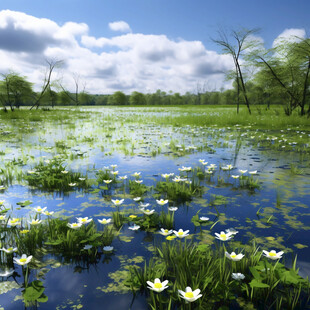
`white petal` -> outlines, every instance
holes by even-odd
[[[154,283],[150,282],[152,281],[147,281],[147,284],[151,287],[153,288],[154,287]]]
[[[194,296],[197,297],[197,295],[202,291],[199,289],[195,289],[197,290],[193,291]]]

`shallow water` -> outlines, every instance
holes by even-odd
[[[134,172],[139,171],[144,185],[153,186],[161,179],[162,172],[180,175],[179,168],[183,166],[204,168],[198,159],[202,159],[217,166],[213,175],[199,182],[204,188],[203,195],[185,203],[169,202],[169,206],[176,206],[174,229],[188,229],[199,237],[199,227],[194,226],[190,219],[200,210],[199,216],[208,216],[212,223],[218,221],[211,234],[230,228],[238,230],[236,241],[246,243],[254,238],[261,249],[283,250],[285,254],[285,264],[290,266],[292,259],[297,253],[301,276],[309,276],[310,262],[309,236],[310,224],[310,167],[309,144],[305,143],[307,139],[294,143],[301,130],[285,129],[281,132],[236,127],[225,128],[160,125],[156,120],[171,113],[164,108],[149,109],[147,116],[154,119],[153,123],[143,121],[144,109],[132,108],[125,111],[118,108],[82,108],[88,116],[83,119],[73,117],[62,121],[50,121],[26,123],[17,120],[4,122],[0,130],[1,168],[14,160],[23,162],[14,166],[14,176],[21,172],[27,174],[43,156],[45,160],[61,153],[67,164],[66,169],[87,174],[89,179],[95,179],[97,171],[115,163],[120,176],[127,175],[132,181]],[[113,254],[104,254],[99,257],[96,264],[87,265],[65,262],[62,258],[48,254],[41,260],[55,259],[58,263],[46,264],[44,276],[40,275],[38,270],[31,270],[30,279],[40,279],[43,283],[48,301],[39,305],[41,309],[77,309],[97,309],[103,302],[106,309],[147,309],[147,302],[144,296],[137,295],[136,298],[124,287],[122,273],[129,264],[143,265],[152,255],[149,247],[165,238],[152,232],[129,230],[126,223],[121,231],[121,238],[117,238],[112,242]],[[54,217],[69,216],[74,223],[76,217],[91,217],[96,221],[104,216],[110,216],[115,209],[110,199],[125,197],[121,208],[124,212],[142,214],[132,196],[113,190],[94,193],[74,189],[68,192],[46,192],[34,187],[29,187],[23,177],[18,181],[16,177],[6,185],[6,189],[0,191],[0,199],[9,210],[8,214],[14,217],[27,218],[33,214],[33,208],[39,206],[55,212]],[[16,276],[3,279],[1,283],[0,305],[5,309],[24,309],[21,293],[21,268],[16,265]],[[260,188],[253,190],[238,187],[239,181],[230,175],[240,175],[239,169],[258,172],[252,177],[260,183]],[[163,208],[155,204],[154,190],[150,190],[144,198],[158,213]],[[15,203],[28,199],[34,203],[22,209]],[[233,171],[224,171],[218,167],[233,164]],[[185,117],[189,112],[176,111]],[[299,168],[295,174],[291,164]],[[279,140],[283,140],[282,145],[274,146]],[[309,136],[309,132],[303,131],[302,136]],[[11,133],[1,135],[5,130]],[[303,152],[296,149],[302,146]],[[201,242],[210,242],[208,238]]]

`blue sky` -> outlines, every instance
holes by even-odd
[[[210,89],[230,86],[224,80],[224,75],[232,63],[226,57],[219,55],[222,50],[211,41],[220,26],[228,29],[241,27],[262,29],[258,34],[264,41],[266,48],[271,47],[274,40],[286,31],[299,34],[309,29],[310,0],[293,1],[283,0],[256,1],[252,0],[221,0],[217,1],[199,0],[188,1],[184,0],[97,0],[55,0],[51,1],[37,0],[1,0],[0,5],[1,18],[5,21],[2,25],[3,34],[0,33],[0,52],[12,69],[28,76],[35,83],[39,82],[43,64],[36,63],[37,67],[30,61],[31,57],[42,58],[55,57],[59,51],[59,57],[66,61],[67,72],[59,73],[69,89],[73,84],[68,72],[78,74],[87,81],[90,92],[109,93],[119,89],[127,93],[136,90],[146,92],[155,91],[157,87],[167,91],[194,91],[196,83],[208,83]],[[26,45],[30,42],[38,42],[42,39],[42,49],[37,48],[32,51]],[[113,28],[109,23],[120,21],[127,23],[127,28]],[[18,23],[28,24],[32,24],[16,34]],[[61,33],[64,28],[66,34],[54,38],[52,31]],[[27,42],[9,42],[27,37]],[[8,20],[14,20],[14,27],[9,29]],[[2,64],[0,72],[9,69]],[[214,62],[221,63],[215,68],[211,67]],[[42,18],[55,24],[50,26]],[[65,49],[71,46],[71,54]],[[176,78],[173,84],[171,80],[175,74]],[[17,12],[26,13],[22,17]],[[101,88],[97,86],[100,80]],[[72,27],[67,27],[70,22]],[[89,66],[83,63],[83,59]]]

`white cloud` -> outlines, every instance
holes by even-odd
[[[273,47],[275,47],[279,44],[281,44],[281,41],[285,40],[287,41],[294,42],[298,42],[302,37],[302,39],[306,37],[306,33],[305,29],[297,28],[289,28],[291,29],[286,29],[275,39],[273,43]]]
[[[128,32],[131,32],[131,28],[130,28],[129,24],[124,21],[115,21],[117,22],[113,22],[109,23],[109,28],[113,31],[126,32],[124,33]]]
[[[65,64],[63,69],[58,71],[58,77],[55,72],[54,78],[61,77],[64,85],[73,91],[74,87],[73,77],[74,73],[79,74],[81,81],[86,82],[86,89],[91,93],[112,93],[119,90],[129,93],[133,91],[154,92],[158,89],[169,91],[184,93],[188,91],[195,91],[198,82],[207,84],[219,88],[225,85],[225,72],[234,67],[229,55],[221,55],[213,51],[207,50],[201,41],[172,40],[165,35],[156,35],[137,33],[128,33],[109,38],[88,36],[89,27],[83,23],[68,22],[61,26],[51,20],[38,18],[24,13],[6,10],[0,12],[0,72],[5,72],[10,69],[28,77],[29,81],[34,82],[38,90],[44,77],[45,59],[53,59],[64,60]]]

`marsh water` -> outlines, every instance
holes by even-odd
[[[181,167],[189,167],[206,171],[211,164],[215,165],[211,173],[200,179],[200,184],[203,188],[202,193],[187,201],[169,201],[169,207],[178,207],[174,214],[174,229],[188,229],[192,238],[202,243],[215,245],[214,233],[233,228],[239,232],[234,240],[243,244],[254,241],[261,249],[284,250],[284,263],[289,267],[297,253],[300,276],[310,276],[310,256],[309,241],[310,219],[310,131],[304,128],[261,129],[250,125],[245,127],[237,125],[228,127],[213,125],[196,126],[183,124],[171,125],[168,117],[177,115],[187,117],[191,112],[176,108],[122,108],[102,107],[75,109],[73,114],[67,108],[63,114],[55,111],[42,112],[45,116],[26,120],[20,118],[4,120],[0,125],[0,177],[3,187],[0,191],[0,196],[11,217],[28,219],[33,216],[35,207],[42,206],[54,212],[53,217],[69,218],[71,222],[76,222],[76,217],[91,217],[100,230],[100,225],[97,220],[103,217],[110,217],[115,208],[110,199],[125,199],[119,209],[127,215],[144,216],[133,194],[120,187],[101,187],[96,182],[96,175],[99,170],[118,171],[117,177],[127,175],[125,183],[135,179],[134,172],[141,172],[140,179],[149,188],[141,199],[157,212],[167,209],[167,205],[159,206],[155,200],[161,198],[156,191],[156,183],[163,179],[162,174],[172,173],[176,176],[188,176]],[[40,280],[43,284],[47,301],[26,306],[23,300],[23,280],[21,267],[16,264],[14,276],[0,278],[0,309],[32,309],[39,305],[40,309],[99,309],[98,305],[104,305],[104,309],[147,309],[147,302],[144,294],[133,295],[124,282],[129,265],[143,266],[153,254],[152,249],[155,244],[166,239],[154,230],[128,230],[130,224],[125,223],[112,243],[113,251],[101,254],[94,264],[66,260],[50,253],[42,256],[42,267],[30,271],[29,280]],[[63,158],[67,170],[82,173],[91,181],[90,189],[84,190],[73,186],[69,191],[47,191],[28,184],[24,177],[41,161],[50,160],[56,156]],[[199,211],[198,215],[210,218],[207,225],[195,226],[191,220]],[[241,185],[238,176],[248,176],[257,185],[253,188]],[[24,207],[16,203],[28,200],[33,203]],[[221,169],[232,164],[232,170]]]

